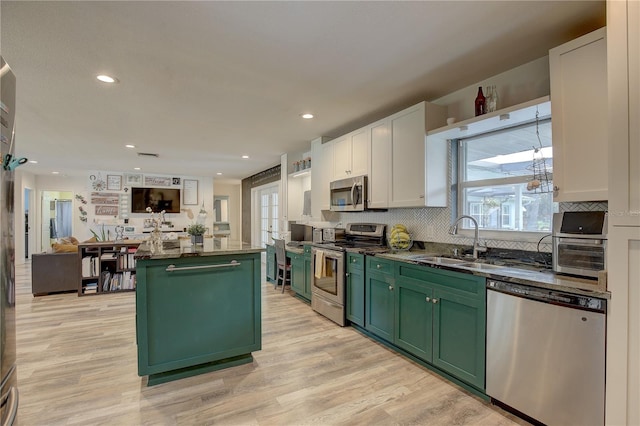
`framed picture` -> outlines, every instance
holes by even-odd
[[[143,179],[142,178],[142,174],[125,174],[124,177],[125,185],[129,186],[138,185],[142,184]]]
[[[183,205],[198,205],[198,180],[183,179]]]
[[[169,177],[153,176],[145,176],[144,181],[144,185],[147,186],[170,186],[173,180]]]
[[[99,206],[95,206],[95,215],[100,216],[117,216],[119,210],[117,205],[97,205]]]
[[[107,190],[118,190],[118,191],[122,189],[122,176],[120,175],[107,175]]]

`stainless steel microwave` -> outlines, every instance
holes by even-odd
[[[367,185],[367,176],[363,175],[334,181],[330,183],[330,211],[364,211],[367,207],[366,203]]]

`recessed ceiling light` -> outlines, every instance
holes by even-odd
[[[38,162],[37,160],[31,160],[28,162],[35,164],[39,163]]]
[[[222,175],[222,173],[221,172],[217,172],[216,175]]]
[[[112,77],[108,75],[98,75],[96,78],[100,81],[106,83],[115,83],[119,81],[114,77]]]
[[[310,113],[305,113],[300,116],[305,119],[310,119],[314,117],[314,115]]]
[[[126,148],[131,148],[129,149],[135,148],[135,145],[129,144],[125,145]]]
[[[139,167],[135,167],[134,170],[141,170],[141,168]]]
[[[52,174],[59,174],[59,172],[57,171],[53,171]]]
[[[243,159],[247,159],[250,157],[247,155],[243,155],[242,157]]]

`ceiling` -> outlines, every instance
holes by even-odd
[[[1,53],[17,76],[16,154],[39,162],[25,165],[23,170],[38,174],[84,175],[88,169],[130,172],[140,166],[141,172],[213,177],[217,179],[242,179],[280,163],[281,153],[308,151],[311,140],[320,136],[335,137],[422,100],[433,100],[476,82],[546,55],[549,49],[605,24],[605,1],[474,1],[236,2],[141,1],[17,2],[4,0],[0,3]],[[98,74],[114,75],[120,82],[110,85],[95,80]],[[138,152],[159,154],[159,158],[139,157]],[[317,116],[307,121],[299,116],[306,111]]]

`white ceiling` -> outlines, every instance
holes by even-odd
[[[38,164],[26,164],[23,169],[41,175],[55,171],[70,175],[83,175],[88,170],[132,171],[141,166],[142,172],[240,179],[279,164],[281,153],[307,151],[311,140],[320,136],[337,136],[421,100],[433,100],[481,80],[546,55],[549,49],[605,24],[605,1],[527,1],[302,2],[185,2],[181,1],[143,2],[16,2],[1,0],[1,53],[17,75],[16,154],[38,160]],[[100,72],[118,77],[119,84],[108,86],[94,79]],[[139,157],[135,151],[160,154],[158,159]],[[298,116],[304,112],[313,112],[317,118],[305,121]],[[126,149],[124,144],[135,144],[136,150]]]

